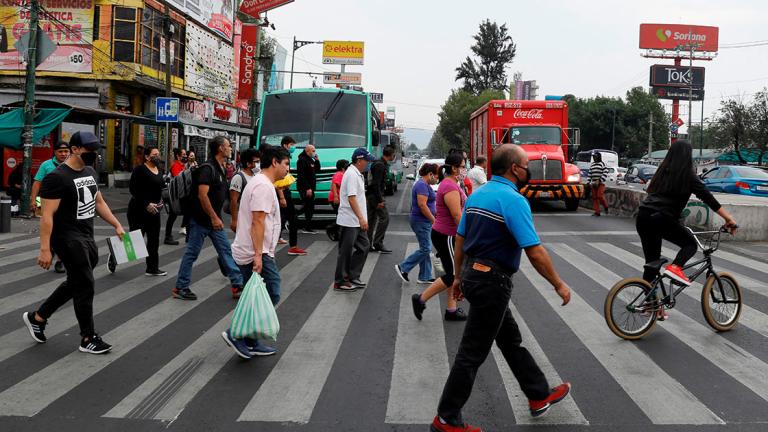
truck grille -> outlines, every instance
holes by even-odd
[[[528,166],[530,170],[532,180],[562,180],[562,161],[556,160],[546,160],[546,176],[545,178],[542,160],[530,160]]]

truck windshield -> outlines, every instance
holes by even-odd
[[[511,128],[505,134],[505,142],[522,145],[529,144],[547,144],[558,145],[562,144],[561,137],[561,132],[560,128],[552,126],[523,126]]]
[[[316,148],[345,148],[366,147],[367,127],[367,108],[365,96],[351,93],[331,92],[298,92],[296,93],[270,94],[265,97],[261,123],[261,142],[271,145],[279,145],[282,138],[286,135],[292,136],[301,148],[311,142]]]

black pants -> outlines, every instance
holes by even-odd
[[[346,279],[351,280],[359,278],[361,274],[369,251],[370,245],[367,234],[358,227],[349,227],[341,226],[340,229],[337,264],[335,274],[335,283],[343,283]]]
[[[300,195],[302,204],[302,211],[306,220],[304,225],[305,229],[310,230],[311,228],[311,223],[313,218],[315,205],[314,198],[314,189],[312,196],[307,196],[304,191],[300,191]]]
[[[178,215],[171,210],[169,205],[168,207],[169,213],[166,223],[165,230],[165,239],[173,239],[173,227]],[[186,228],[188,224],[188,215],[183,215],[181,228]]]
[[[387,207],[381,208],[378,207],[373,197],[366,197],[367,207],[367,213],[369,226],[368,235],[371,245],[375,248],[379,249],[383,247],[383,242],[385,234],[389,224],[389,216]]]
[[[280,208],[282,229],[286,229],[286,223],[289,233],[289,247],[296,247],[298,242],[298,230],[297,215],[290,191],[284,191],[287,204],[285,208]]]
[[[451,287],[454,280],[454,256],[455,236],[449,236],[432,229],[431,234],[431,239],[438,257],[440,260],[445,273],[440,277],[447,287]]]
[[[696,254],[697,244],[693,236],[679,221],[665,214],[644,208],[640,208],[638,214],[636,222],[636,228],[641,240],[645,261],[647,263],[661,259],[662,239],[669,241],[678,246],[680,250],[672,263],[682,267]],[[645,269],[642,278],[651,283],[657,275],[656,271]]]
[[[146,238],[146,243],[148,254],[146,261],[146,272],[158,271],[159,267],[159,249],[161,222],[161,217],[160,213],[153,215],[144,210],[128,211],[128,216],[129,226],[131,231],[140,230]]]
[[[65,304],[71,299],[73,303],[75,314],[79,324],[81,337],[90,337],[95,334],[93,316],[94,279],[93,274],[93,268],[98,264],[98,249],[93,239],[74,239],[54,242],[52,246],[56,253],[61,259],[66,269],[66,280],[60,284],[44,303],[40,306],[37,312],[44,320],[50,318],[56,310]]]
[[[495,341],[516,378],[521,389],[529,400],[541,400],[547,397],[550,390],[546,378],[527,349],[521,346],[521,334],[508,306],[513,282],[509,276],[493,269],[486,273],[472,269],[473,260],[467,259],[462,272],[462,290],[471,306],[460,345],[438,406],[438,415],[447,422],[453,425],[463,424],[461,410],[470,396],[478,368],[483,364]]]

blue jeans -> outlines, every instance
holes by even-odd
[[[417,238],[419,245],[419,249],[406,258],[400,265],[402,271],[408,273],[419,264],[419,280],[427,280],[432,278],[432,264],[430,254],[432,249],[431,236],[432,225],[428,222],[418,221],[411,220],[410,225]]]
[[[266,254],[262,254],[262,270],[260,274],[264,281],[273,306],[277,305],[280,299],[281,291],[281,277],[275,259]],[[252,262],[245,265],[238,265],[240,271],[243,277],[243,280],[246,285],[253,274]]]
[[[231,246],[224,230],[216,230],[202,226],[195,221],[194,218],[190,218],[188,230],[188,242],[179,270],[176,283],[176,288],[180,290],[189,289],[191,281],[191,273],[193,265],[200,253],[206,237],[210,238],[217,252],[221,262],[226,268],[232,287],[240,289],[243,285],[243,278],[231,254]]]

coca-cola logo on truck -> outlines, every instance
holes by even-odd
[[[530,119],[543,120],[543,109],[530,109],[528,110],[518,109],[514,111],[513,116],[514,119]]]

